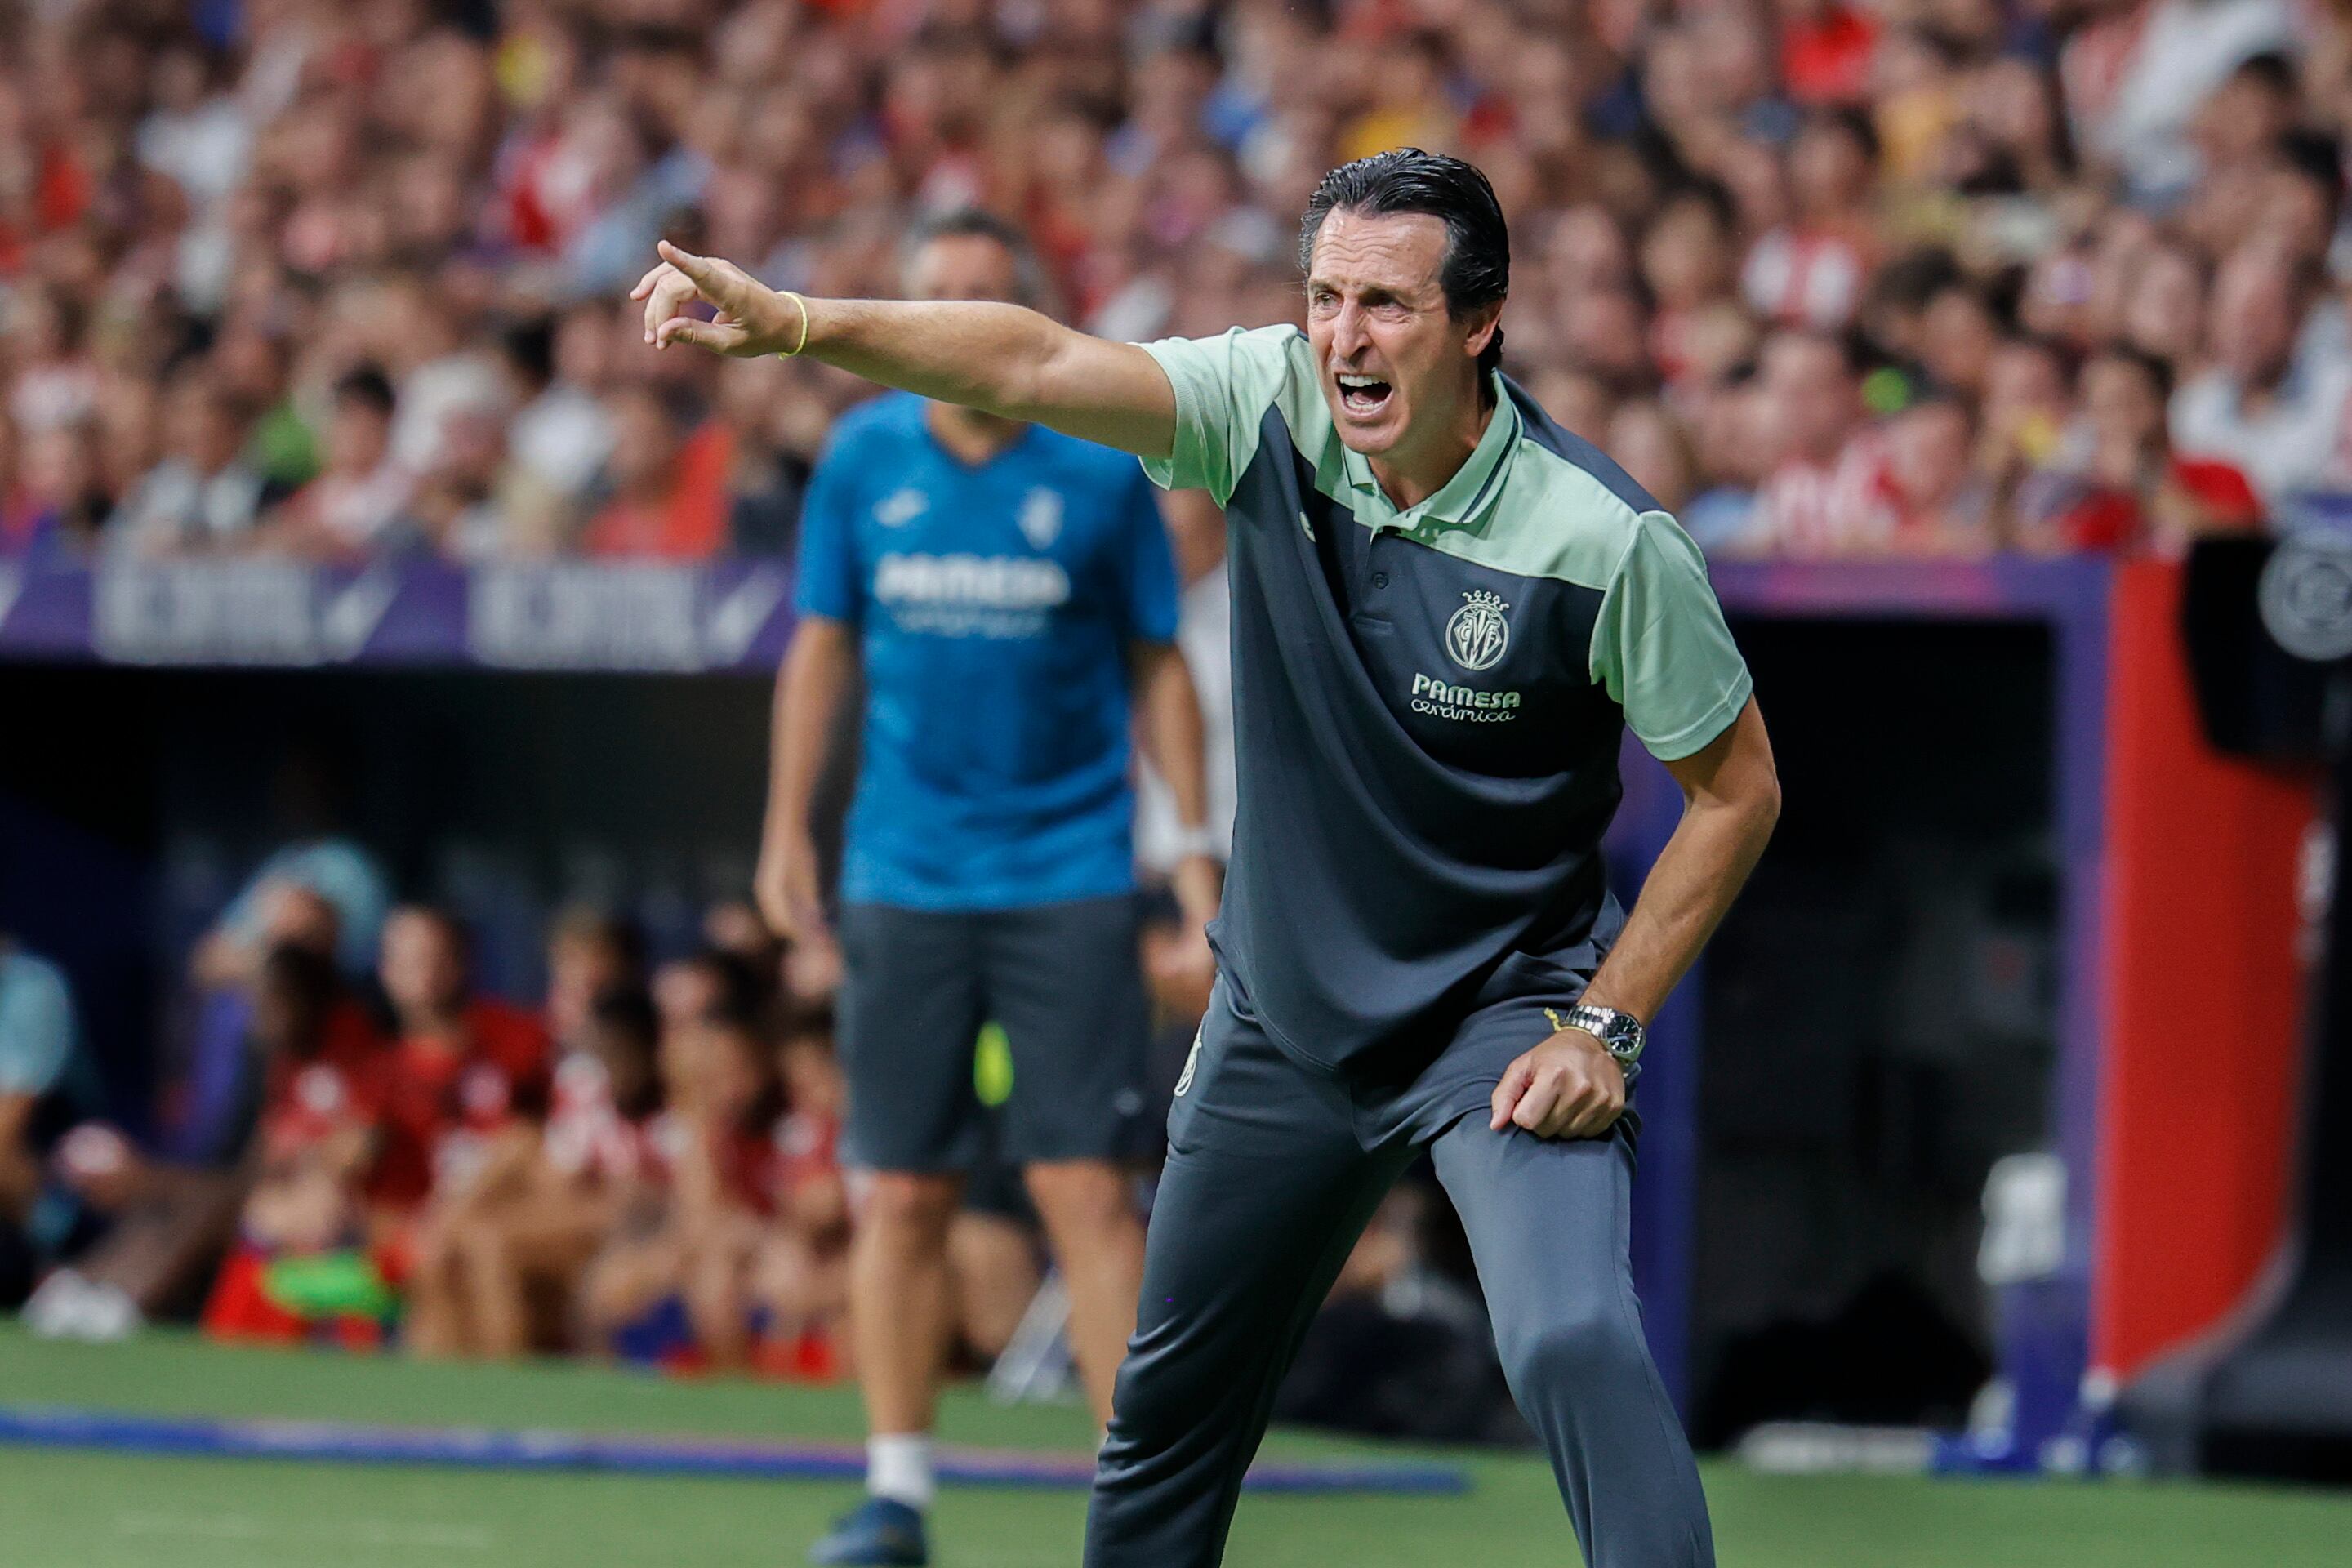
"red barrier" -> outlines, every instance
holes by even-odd
[[[2101,991],[2108,1036],[2100,1084],[2100,1147],[2090,1365],[2127,1379],[2157,1356],[2211,1326],[2239,1302],[2279,1242],[2284,1217],[2306,986],[2297,951],[2296,867],[2317,800],[2315,780],[2217,753],[2201,731],[2179,622],[2183,574],[2173,563],[2140,563],[2118,570],[2112,602]]]

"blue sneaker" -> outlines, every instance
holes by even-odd
[[[840,1568],[923,1568],[929,1561],[922,1512],[891,1498],[873,1497],[835,1522],[830,1531],[811,1549],[811,1563]]]

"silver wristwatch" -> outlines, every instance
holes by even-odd
[[[1639,1062],[1645,1045],[1645,1026],[1630,1013],[1609,1007],[1580,1004],[1570,1009],[1564,1017],[1567,1026],[1581,1029],[1594,1037],[1622,1068],[1632,1068]]]

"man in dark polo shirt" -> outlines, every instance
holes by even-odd
[[[1360,160],[1325,177],[1303,222],[1307,324],[1139,347],[1096,341],[1012,307],[821,300],[764,289],[730,265],[675,251],[641,283],[648,340],[740,353],[805,352],[882,383],[1037,422],[1137,453],[1160,483],[1205,487],[1229,510],[1239,804],[1212,1008],[1177,1088],[1139,1317],[1097,1477],[1085,1560],[1099,1568],[1175,1568],[1219,1562],[1242,1479],[1296,1343],[1381,1193],[1425,1149],[1466,1226],[1515,1396],[1548,1447],[1578,1536],[1593,1568],[1689,1568],[1713,1560],[1696,1468],[1645,1349],[1627,1261],[1633,1124],[1624,1110],[1643,1030],[1734,899],[1778,817],[1778,782],[1748,677],[1688,537],[1611,461],[1555,425],[1498,368],[1509,253],[1503,217],[1485,177],[1460,161],[1408,150]],[[1618,738],[1627,724],[1679,781],[1688,809],[1628,916],[1607,895],[1598,846],[1619,797]],[[698,297],[719,308],[709,322],[684,314]]]

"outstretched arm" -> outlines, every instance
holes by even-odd
[[[646,341],[659,349],[682,342],[740,358],[797,351],[881,384],[1055,429],[1155,460],[1170,457],[1176,435],[1176,396],[1166,374],[1141,348],[1087,336],[1022,306],[983,301],[883,301],[814,299],[768,289],[729,261],[695,256],[664,241],[657,247],[663,261],[641,279],[630,298],[644,301]],[[684,313],[698,300],[714,308],[718,316],[708,321]]]

